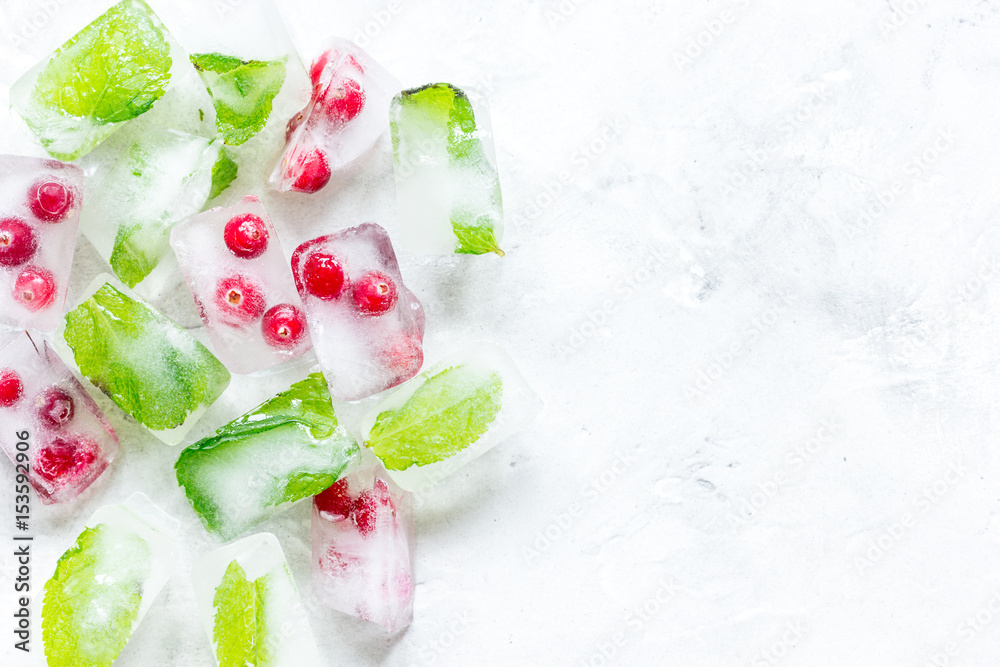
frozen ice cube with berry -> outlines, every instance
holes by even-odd
[[[306,311],[315,349],[333,395],[343,400],[358,400],[392,387],[412,377],[418,372],[423,360],[424,313],[420,302],[404,285],[390,239],[383,228],[373,222],[364,224],[305,242],[296,249],[291,260],[293,274]]]
[[[57,328],[64,304],[77,234],[83,190],[83,171],[78,167],[53,160],[9,155],[0,157],[0,325],[21,329],[29,328],[49,332]]]
[[[309,104],[288,122],[285,151],[271,176],[271,186],[278,190],[312,193],[324,188],[333,172],[350,164],[371,147],[386,128],[390,100],[400,86],[393,76],[359,47],[345,39],[333,38],[329,46],[311,65],[310,76],[313,88]]]
[[[377,462],[349,475],[314,498],[312,514],[313,587],[319,599],[332,608],[379,625],[392,632],[408,626],[412,621],[414,584],[412,568],[414,533],[411,496],[396,485]]]
[[[256,197],[248,196],[235,206],[215,208],[192,217],[174,227],[171,233],[171,243],[217,355],[231,371],[244,374],[266,369],[312,349],[301,302],[276,232],[264,207]]]
[[[40,335],[20,332],[0,352],[0,445],[15,464],[27,464],[29,482],[45,504],[71,502],[103,473],[118,453],[118,440],[114,430],[103,413],[69,369]]]

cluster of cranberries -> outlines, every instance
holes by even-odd
[[[341,75],[335,76],[326,87],[321,82],[323,71],[331,57],[337,57],[336,52],[331,50],[323,53],[311,66],[310,72],[313,88],[311,101],[307,107],[289,121],[286,134],[286,141],[305,119],[305,113],[311,106],[314,111],[307,122],[311,124],[327,123],[335,127],[342,126],[359,115],[364,106],[366,97],[362,85],[355,79]],[[287,178],[297,177],[292,186],[293,190],[306,193],[313,193],[323,188],[330,180],[331,170],[326,154],[319,147],[307,148],[300,147],[289,156],[285,171]],[[364,70],[352,55],[346,60],[362,75]]]
[[[376,478],[372,490],[362,490],[356,498],[351,498],[346,478],[342,479],[313,499],[317,510],[333,518],[352,521],[363,536],[371,535],[376,529],[380,513],[394,510],[391,494],[384,480]]]
[[[286,303],[276,305],[268,309],[262,290],[254,283],[242,275],[233,275],[221,279],[216,287],[215,302],[222,321],[231,327],[241,327],[260,319],[262,335],[269,345],[279,348],[291,348],[298,344],[306,332],[305,316],[298,307]],[[249,260],[260,256],[266,251],[269,239],[268,229],[261,217],[251,214],[242,214],[232,218],[224,227],[224,240],[227,248],[236,257]]]
[[[341,262],[330,253],[318,251],[309,255],[301,265],[299,283],[306,293],[322,300],[335,300],[349,293],[358,313],[369,316],[380,316],[392,310],[398,299],[398,290],[393,279],[380,271],[370,271],[363,274],[352,282],[347,279]]]
[[[75,404],[71,395],[59,386],[52,386],[40,392],[34,399],[34,413],[40,424],[57,433],[38,452],[32,465],[36,473],[45,480],[50,482],[73,472],[85,470],[96,458],[97,445],[82,436],[60,432],[74,418]],[[13,408],[23,399],[24,389],[20,376],[11,369],[0,370],[0,408]]]
[[[55,281],[51,271],[29,264],[39,249],[39,239],[36,230],[24,219],[17,217],[5,217],[0,220],[0,266],[19,270],[13,289],[13,298],[29,311],[35,312],[47,307],[53,303],[56,292]],[[43,179],[34,183],[27,192],[28,206],[35,218],[46,223],[60,223],[72,213],[75,198],[73,190],[60,181],[52,179]]]

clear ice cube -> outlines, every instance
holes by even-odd
[[[405,384],[371,409],[362,419],[361,430],[366,446],[378,456],[396,483],[407,491],[418,491],[437,483],[514,433],[535,418],[542,404],[504,349],[494,343],[480,342],[469,348],[448,357]]]
[[[153,504],[144,494],[136,493],[123,504],[102,507],[95,512],[73,545],[60,557],[53,575],[45,584],[42,608],[42,637],[47,664],[51,666],[110,666],[122,651],[173,571],[178,555],[175,539],[178,523]]]
[[[226,367],[187,331],[148,305],[109,275],[103,273],[94,280],[76,307],[67,313],[56,340],[57,350],[66,361],[75,365],[83,376],[107,395],[121,408],[169,446],[180,443],[192,426],[229,385],[231,376]]]
[[[392,101],[390,116],[398,206],[398,216],[403,246],[412,252],[431,254],[461,253],[466,254],[503,253],[499,246],[503,231],[502,201],[488,109],[484,96],[473,88],[461,88],[445,82],[402,91]]]
[[[119,444],[115,432],[105,416],[84,388],[41,336],[20,332],[0,350],[0,445],[22,473],[26,464],[28,480],[45,504],[71,502],[101,475],[117,455]]]
[[[255,409],[219,429],[214,435],[197,442],[184,450],[175,465],[177,480],[207,530],[222,540],[229,540],[246,532],[259,523],[330,486],[359,458],[359,448],[355,440],[338,422],[323,375],[315,372]]]
[[[23,329],[29,328],[53,332],[59,324],[65,300],[77,234],[83,191],[83,173],[79,167],[48,159],[5,155],[0,157],[0,325]]]
[[[411,496],[396,485],[378,463],[355,471],[314,498],[312,513],[313,587],[318,599],[332,608],[379,625],[392,633],[407,626],[412,622],[414,582],[412,568],[414,533]]]
[[[235,206],[215,208],[192,217],[174,227],[171,233],[171,243],[217,355],[233,373],[249,373],[265,369],[295,357],[311,349],[311,343],[301,302],[276,232],[263,206],[256,197],[248,196]]]
[[[307,105],[288,122],[286,148],[271,176],[271,186],[280,191],[315,192],[325,186],[333,173],[353,162],[372,146],[385,129],[390,100],[399,88],[398,81],[386,70],[359,47],[346,39],[332,38],[328,47],[311,65],[312,95]]]
[[[207,631],[218,665],[264,665],[276,667],[317,667],[321,664],[318,651],[309,628],[308,617],[278,540],[271,533],[259,533],[207,553],[194,564],[192,578],[203,626]]]
[[[392,245],[384,228],[372,223],[365,224],[305,242],[296,249],[291,260],[293,274],[306,311],[315,350],[330,386],[331,394],[343,400],[356,400],[370,396],[411,378],[418,372],[423,360],[424,313],[420,302],[404,285]]]

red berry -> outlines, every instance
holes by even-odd
[[[307,292],[312,295],[324,300],[329,300],[338,297],[343,293],[345,285],[345,277],[343,268],[338,260],[332,254],[317,252],[310,255],[302,265],[302,281]]]
[[[392,279],[383,273],[373,271],[365,274],[354,284],[353,293],[354,302],[359,311],[364,314],[374,316],[379,316],[391,310],[397,301],[398,295],[396,286]]]
[[[60,428],[66,425],[74,416],[74,402],[72,396],[63,389],[58,387],[52,387],[39,394],[36,398],[37,417],[44,423],[54,428]]]
[[[72,189],[59,180],[45,179],[34,183],[29,190],[28,197],[29,206],[34,215],[40,220],[47,222],[58,222],[68,217],[73,208],[75,197]]]
[[[324,69],[329,61],[338,59],[340,55],[338,49],[328,49],[319,56],[312,64],[310,70],[310,77],[313,84],[314,88],[318,88]],[[343,64],[353,66],[360,74],[364,74],[364,70],[354,57],[353,55],[348,55]]]
[[[286,128],[286,135],[285,140],[286,142],[290,141],[292,135],[305,119],[304,110],[299,112],[288,121]]]
[[[308,150],[295,150],[290,157],[285,173],[286,178],[295,179],[291,187],[293,191],[308,193],[314,193],[323,188],[331,178],[332,173],[324,151],[315,148]]]
[[[266,307],[266,302],[259,288],[241,276],[230,276],[220,281],[216,289],[215,302],[221,322],[233,327],[239,327],[255,320],[263,314]]]
[[[262,322],[262,330],[265,342],[274,347],[292,348],[304,337],[306,331],[305,317],[300,309],[290,304],[280,304],[271,308],[264,315]]]
[[[269,232],[263,220],[258,216],[251,214],[244,214],[233,217],[226,225],[224,231],[224,238],[227,248],[236,256],[243,259],[253,259],[264,253],[268,245]]]
[[[344,77],[338,77],[332,81],[323,93],[318,97],[316,105],[323,113],[336,122],[346,123],[358,116],[364,106],[366,97],[363,88],[356,80]]]
[[[56,290],[55,280],[51,272],[37,267],[29,266],[22,271],[16,279],[13,291],[13,296],[23,307],[32,312],[38,311],[52,304]]]
[[[84,469],[96,459],[97,444],[88,439],[77,436],[56,436],[49,445],[39,451],[33,464],[36,472],[44,479],[50,482],[76,470]]]
[[[341,479],[326,490],[314,497],[314,504],[317,510],[321,512],[341,517],[346,519],[350,515],[352,501],[350,496],[346,479]]]
[[[5,369],[0,372],[0,406],[5,407],[11,407],[19,400],[23,392],[23,385],[20,378],[16,372],[10,369]]]
[[[376,478],[374,489],[362,491],[352,504],[351,511],[357,526],[362,535],[368,535],[374,532],[377,526],[379,514],[392,506],[390,494],[384,481]]]
[[[421,340],[405,333],[401,333],[391,339],[381,350],[381,355],[387,366],[401,377],[407,374],[414,374],[421,365],[423,360]]]
[[[24,220],[17,218],[5,218],[0,221],[0,266],[17,266],[26,262],[34,255],[38,247],[38,240],[34,231]]]

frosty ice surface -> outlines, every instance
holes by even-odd
[[[423,361],[422,342],[424,327],[424,315],[420,302],[403,284],[392,245],[384,229],[374,223],[365,223],[359,226],[308,241],[296,248],[291,261],[293,274],[306,311],[316,352],[333,394],[342,400],[357,400],[399,384],[417,373]]]
[[[382,626],[392,632],[407,626],[412,620],[413,591],[412,558],[414,536],[411,497],[391,480],[380,464],[357,470],[314,498],[312,514],[313,588],[320,600],[332,608]]]
[[[187,65],[163,24],[143,0],[121,0],[21,77],[11,88],[11,104],[37,137],[42,146],[54,157],[69,161],[83,156],[125,123],[148,112],[163,95],[177,71],[176,63]]]
[[[235,206],[215,208],[190,218],[174,227],[171,233],[171,243],[217,355],[232,372],[248,373],[268,368],[306,352],[311,346],[301,302],[276,233],[264,208],[256,197],[248,196]]]
[[[134,287],[147,278],[169,251],[169,236],[172,225],[182,219],[200,211],[209,197],[212,187],[212,171],[220,153],[220,144],[199,136],[159,128],[147,132],[130,144],[103,179],[93,184],[93,195],[83,213],[81,229],[119,278],[130,287]]]
[[[400,88],[396,79],[359,47],[344,39],[333,38],[328,48],[311,64],[310,75],[313,87],[312,96],[306,107],[289,122],[285,151],[271,176],[271,185],[281,191],[316,192],[325,186],[333,173],[355,160],[371,147],[384,131],[390,98]]]
[[[13,327],[52,331],[58,326],[64,304],[77,233],[83,190],[83,174],[80,168],[53,160],[0,155],[0,325]]]
[[[380,402],[362,419],[361,428],[366,444],[381,460],[396,483],[408,491],[418,491],[436,483],[511,435],[532,419],[540,409],[540,401],[505,351],[493,343],[481,342],[466,350],[455,354],[425,371]]]
[[[82,386],[41,336],[21,332],[0,350],[0,444],[13,462],[28,464],[28,480],[45,504],[71,501],[96,480],[118,453],[118,439],[107,419]],[[21,451],[16,445],[24,440],[29,445]],[[22,452],[26,459],[17,458]]]
[[[219,360],[187,331],[146,304],[106,273],[94,280],[77,307],[67,313],[57,344],[64,359],[73,361],[82,375],[107,395],[121,408],[168,445],[177,445],[207,408],[219,397],[229,384],[230,374]]]
[[[108,667],[115,661],[172,573],[178,555],[174,538],[178,523],[151,503],[145,495],[137,492],[123,504],[102,507],[95,512],[73,545],[60,557],[53,575],[45,584],[42,608],[42,634],[45,658],[49,667]]]
[[[177,480],[208,531],[223,540],[232,539],[304,498],[314,495],[333,484],[359,456],[359,447],[344,427],[339,424],[322,374],[314,373],[255,409],[217,430],[215,434],[196,443],[184,450],[175,465]]]
[[[212,644],[217,663],[222,666],[266,665],[270,667],[313,667],[321,664],[314,640],[309,630],[308,619],[280,545],[273,534],[259,533],[205,554],[194,564],[192,578],[202,622]]]
[[[472,88],[460,88],[444,82],[404,91],[393,98],[390,113],[400,228],[404,245],[418,253],[504,254],[499,247],[503,229],[502,201],[487,106],[482,95]]]

